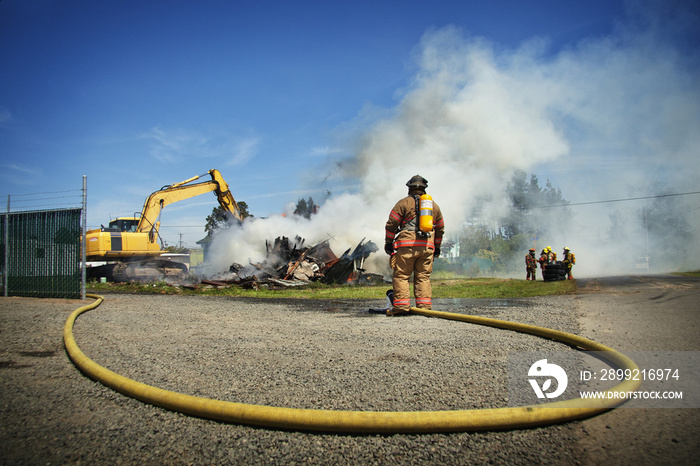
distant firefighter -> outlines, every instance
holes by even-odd
[[[566,247],[563,250],[563,256],[564,258],[562,262],[566,270],[567,276],[569,280],[573,279],[572,272],[572,268],[575,263],[575,254],[570,251],[570,248]]]
[[[541,270],[543,280],[544,278],[546,265],[550,262],[549,257],[548,249],[546,246],[541,252],[540,256],[538,260],[539,261]]]
[[[531,280],[535,281],[536,279],[537,260],[535,256],[535,249],[531,248],[528,253],[525,257],[526,271],[526,280]]]

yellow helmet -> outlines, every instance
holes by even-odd
[[[551,247],[549,246],[547,246],[545,250],[547,252],[551,252]]]
[[[564,251],[569,251],[571,250],[567,247],[564,247]]]

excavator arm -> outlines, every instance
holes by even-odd
[[[234,198],[231,193],[227,184],[218,170],[213,169],[206,173],[162,188],[149,196],[144,204],[137,229],[138,233],[157,233],[159,216],[163,208],[169,204],[210,192],[215,192],[219,203],[235,220],[242,221],[242,216]],[[207,174],[211,176],[211,180],[198,183],[192,183]]]

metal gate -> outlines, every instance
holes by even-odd
[[[69,209],[10,213],[0,214],[0,256],[2,275],[2,285],[6,296],[71,298],[81,298],[81,281],[80,242],[82,209]]]

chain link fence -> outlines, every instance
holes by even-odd
[[[2,277],[1,284],[4,296],[10,296],[68,298],[81,298],[81,256],[80,243],[82,208],[65,209],[25,212],[17,212],[0,214],[0,269]]]

